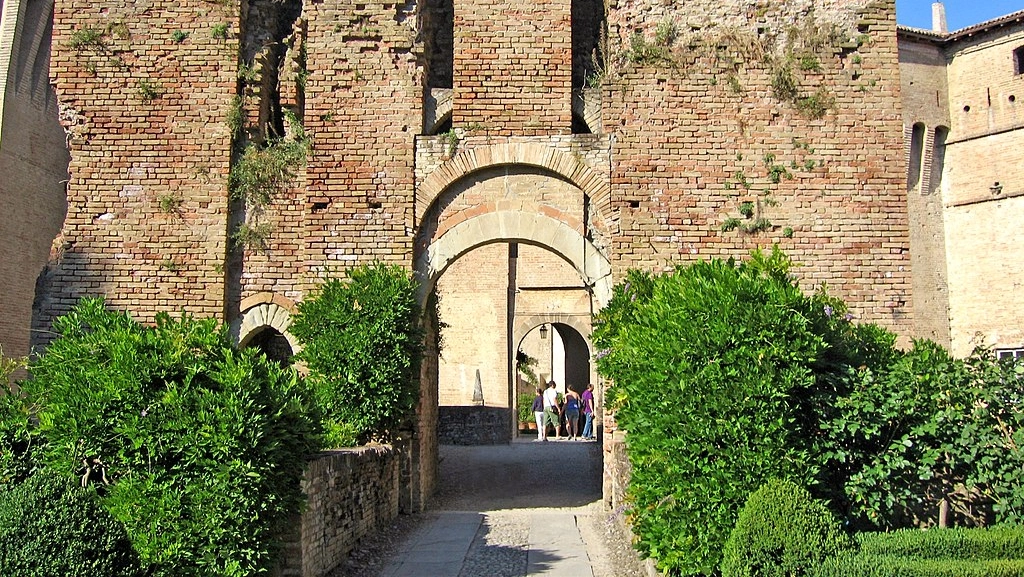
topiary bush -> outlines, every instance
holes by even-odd
[[[80,575],[131,577],[144,575],[138,558],[122,524],[99,505],[97,496],[93,488],[82,488],[66,478],[47,472],[38,472],[19,483],[0,490],[0,575],[23,577],[46,577]]]
[[[791,482],[779,480],[770,480],[751,495],[739,515],[737,523],[725,545],[721,570],[722,577],[792,577],[813,576],[816,570],[827,558],[854,548],[853,540],[841,530],[835,517],[822,503],[815,500],[807,490]]]
[[[36,406],[40,433],[47,438],[45,457],[52,469],[96,488],[101,504],[123,523],[135,550],[154,576],[247,576],[261,573],[272,567],[277,543],[287,522],[304,501],[299,483],[308,457],[317,447],[317,422],[309,411],[310,400],[294,370],[282,368],[255,351],[235,351],[225,330],[212,319],[198,320],[186,315],[178,320],[159,314],[153,326],[144,326],[122,313],[108,311],[100,299],[85,299],[53,326],[60,335],[31,367],[32,379],[23,384],[23,392]]]
[[[423,351],[423,334],[417,297],[418,285],[407,271],[397,266],[378,263],[356,267],[349,271],[345,280],[329,278],[315,293],[298,305],[298,311],[289,329],[302,343],[303,349],[296,357],[309,368],[308,381],[313,390],[330,435],[327,443],[333,446],[376,439],[387,441],[408,421],[419,398],[419,374]]]

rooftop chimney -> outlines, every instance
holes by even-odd
[[[948,29],[946,17],[945,8],[942,2],[932,2],[932,31],[938,33],[944,34],[948,33]]]

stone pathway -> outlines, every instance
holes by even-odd
[[[520,439],[509,445],[478,447],[442,446],[438,496],[415,530],[397,547],[379,577],[613,577],[639,576],[643,574],[627,543],[616,543],[620,551],[609,551],[606,526],[608,515],[601,502],[601,448],[594,442],[553,441],[544,444]],[[612,535],[613,542],[624,537]]]

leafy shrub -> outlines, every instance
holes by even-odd
[[[328,427],[352,427],[360,443],[372,438],[388,440],[408,421],[419,398],[419,374],[423,348],[423,341],[416,283],[407,271],[397,266],[379,263],[357,267],[349,271],[347,280],[329,279],[315,293],[298,305],[298,311],[289,330],[302,342],[303,350],[296,357],[309,368],[308,380],[313,390]],[[329,444],[341,443],[344,439],[328,439]]]
[[[879,371],[860,370],[851,378],[852,387],[834,401],[835,413],[823,426],[830,444],[823,452],[827,468],[848,471],[844,485],[852,519],[875,527],[890,528],[938,524],[939,503],[945,499],[952,511],[949,520],[980,526],[992,522],[1019,522],[1024,511],[1024,491],[1018,481],[1024,458],[1022,448],[1024,419],[1017,408],[1024,386],[1024,366],[998,361],[986,350],[978,350],[966,361],[954,359],[944,349],[929,341],[915,341],[913,348]]]
[[[723,577],[797,577],[814,574],[814,570],[828,557],[853,549],[853,541],[839,529],[839,523],[827,508],[813,498],[807,490],[787,481],[771,480],[752,494],[741,511],[736,525],[725,545],[721,571]]]
[[[85,299],[54,325],[60,335],[31,369],[33,379],[23,384],[26,395],[37,403],[40,430],[48,440],[46,458],[55,470],[97,487],[103,506],[123,523],[136,551],[156,576],[237,576],[257,574],[272,565],[275,543],[290,516],[301,506],[302,496],[299,484],[307,456],[316,448],[315,423],[308,414],[308,401],[294,370],[282,368],[255,351],[234,351],[226,333],[213,319],[199,320],[186,316],[176,321],[161,313],[152,327],[143,326],[126,315],[106,310],[101,299]]]
[[[9,378],[14,372],[25,365],[25,359],[9,359],[4,357],[0,347],[0,490],[6,485],[18,484],[35,471],[40,462],[39,452],[44,442],[31,422],[34,411],[30,403],[16,386],[10,385]]]
[[[29,477],[23,482],[0,490],[0,574],[21,577],[51,577],[59,575],[85,575],[131,577],[142,574],[137,556],[122,525],[99,505],[95,491],[76,486],[67,479],[48,472],[40,472]]]
[[[532,407],[535,395],[524,393],[518,395],[517,402],[517,414],[518,422],[523,423],[527,423],[534,422],[535,416]]]
[[[1001,523],[1024,524],[1024,484],[1020,480],[1020,473],[1024,468],[1024,412],[1020,409],[1024,396],[1024,362],[1007,359],[996,359],[988,349],[979,348],[963,363],[970,379],[970,395],[965,416],[961,421],[947,425],[958,433],[953,444],[961,460],[969,463],[964,484],[974,489],[986,503],[990,501],[994,522]]]
[[[32,409],[29,402],[16,390],[5,384],[0,386],[0,486],[17,484],[24,480],[38,468],[42,461],[41,450],[46,442],[39,434],[38,429],[31,423]]]
[[[816,384],[811,367],[823,353],[826,341],[813,331],[823,313],[788,279],[789,261],[777,250],[768,255],[755,253],[749,262],[705,261],[658,277],[632,271],[624,284],[615,287],[611,302],[596,318],[594,336],[598,370],[615,383],[607,395],[620,424],[629,431],[628,443],[632,474],[628,492],[639,550],[657,559],[659,568],[689,574],[714,572],[720,563],[722,548],[746,497],[770,478],[791,479],[807,486],[818,472],[809,452],[809,439],[818,435],[811,406]]]
[[[1024,526],[1002,526],[990,528],[961,528],[922,530],[904,530],[889,532],[871,532],[859,533],[856,537],[861,553],[870,555],[911,557],[930,559],[992,560],[1007,559],[1024,559]]]

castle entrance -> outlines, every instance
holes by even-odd
[[[465,174],[450,176],[432,191],[429,177],[420,187],[419,200],[433,199],[421,210],[415,245],[415,268],[424,289],[420,299],[431,316],[430,328],[436,348],[424,364],[417,444],[423,498],[432,493],[437,477],[435,461],[439,445],[507,444],[519,437],[521,408],[538,383],[554,380],[563,394],[567,385],[580,391],[595,380],[590,339],[592,313],[606,303],[611,293],[611,264],[595,243],[591,226],[595,212],[585,191],[574,180],[548,168],[523,163],[469,166],[451,159]],[[544,161],[557,164],[558,154],[548,150]],[[576,179],[586,171],[582,168],[574,172]],[[477,152],[467,163],[484,156]],[[562,159],[566,166],[579,165]]]

